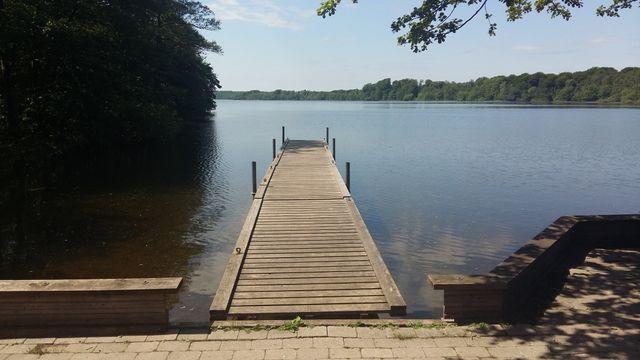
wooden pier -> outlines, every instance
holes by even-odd
[[[360,317],[386,313],[402,316],[406,311],[406,305],[340,175],[325,141],[301,140],[288,140],[274,160],[256,191],[254,199],[210,309],[212,319],[292,318],[297,315],[312,317]]]

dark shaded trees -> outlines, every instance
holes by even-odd
[[[18,213],[26,192],[55,180],[55,170],[60,159],[74,153],[88,153],[164,141],[173,137],[187,122],[206,118],[215,105],[215,91],[220,85],[211,66],[204,61],[204,52],[220,52],[218,44],[206,40],[196,29],[215,30],[220,26],[210,9],[196,1],[180,0],[111,0],[91,1],[69,0],[0,0],[0,204],[1,220]],[[0,233],[7,229],[0,221]]]

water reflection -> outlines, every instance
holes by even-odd
[[[174,323],[200,323],[208,321],[208,309],[251,202],[250,162],[257,161],[259,174],[263,174],[271,161],[271,138],[280,139],[280,126],[286,126],[289,138],[321,139],[327,125],[337,140],[337,161],[342,171],[346,160],[351,162],[351,192],[379,249],[408,304],[409,316],[439,317],[442,295],[431,290],[425,278],[428,273],[485,273],[560,215],[573,214],[638,212],[640,201],[640,109],[548,107],[406,103],[219,101],[215,123],[191,126],[175,145],[141,151],[134,157],[109,157],[109,161],[82,163],[68,189],[44,196],[31,212],[27,241],[12,245],[2,238],[1,278],[152,276],[184,276],[187,282],[169,315]]]
[[[184,293],[189,293],[191,285],[191,270],[208,243],[206,232],[216,227],[217,220],[226,207],[227,180],[221,163],[215,121],[204,123],[190,124],[175,142],[126,152],[114,151],[89,159],[82,157],[73,159],[74,172],[59,175],[68,177],[68,185],[42,192],[37,199],[31,199],[24,241],[3,240],[0,278],[9,279],[52,278],[86,278],[186,276]]]

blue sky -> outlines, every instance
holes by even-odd
[[[429,51],[415,54],[407,47],[396,45],[396,34],[391,33],[390,24],[395,18],[410,11],[421,0],[361,0],[356,6],[346,2],[333,17],[322,19],[314,14],[320,0],[204,0],[222,23],[222,29],[204,35],[222,45],[224,55],[211,54],[207,57],[222,83],[223,90],[249,90],[300,89],[321,90],[359,88],[366,83],[389,77],[393,79],[410,78],[440,80],[465,81],[483,76],[542,71],[546,72],[579,71],[595,66],[608,66],[620,69],[629,66],[640,66],[640,11],[637,7],[627,11],[618,19],[601,18],[594,15],[597,5],[608,0],[585,1],[585,8],[574,10],[574,17],[568,22],[561,19],[550,19],[547,14],[532,13],[518,22],[506,23],[502,4],[497,1],[490,2],[489,8],[498,24],[497,37],[487,36],[487,22],[482,18],[473,21],[442,44],[433,46]]]

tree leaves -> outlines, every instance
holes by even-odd
[[[412,51],[418,52],[427,50],[432,44],[444,42],[449,35],[455,33],[475,18],[482,10],[488,23],[488,35],[496,36],[497,24],[491,21],[492,14],[487,10],[488,0],[423,0],[419,6],[413,8],[410,13],[398,17],[391,25],[392,32],[401,33],[397,40],[399,45],[409,45]],[[508,21],[516,21],[532,11],[548,13],[551,18],[560,17],[566,20],[570,19],[572,15],[571,9],[583,7],[583,0],[495,0],[504,6]],[[634,4],[638,4],[640,0],[610,0],[613,2],[607,6],[601,5],[595,12],[600,16],[619,17],[620,10],[632,8]],[[325,17],[334,15],[342,0],[324,0],[316,11],[319,16]],[[470,8],[471,15],[460,18],[454,16],[455,12],[465,6]],[[354,4],[358,0],[352,0]]]

